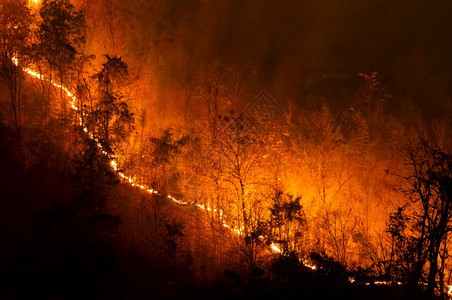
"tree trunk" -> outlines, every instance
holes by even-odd
[[[431,248],[429,257],[430,263],[429,273],[428,278],[428,287],[427,289],[429,293],[433,295],[436,287],[436,277],[438,270],[438,253],[436,245],[435,246],[436,242],[435,243]]]

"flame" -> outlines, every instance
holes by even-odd
[[[136,187],[150,194],[156,194],[160,195],[162,194],[158,191],[140,184],[137,184],[133,178],[126,175],[118,169],[118,165],[116,159],[104,150],[102,145],[94,136],[87,127],[83,127],[83,130],[92,140],[96,141],[97,146],[101,153],[109,158],[111,168],[122,178],[123,182],[128,182],[131,186]],[[212,208],[208,205],[200,204],[192,204],[178,199],[170,195],[166,195],[168,199],[180,205],[193,205],[203,210],[218,212],[222,226],[228,229],[232,232],[240,236],[244,236],[244,227],[235,228],[227,223],[223,217],[224,213],[222,210],[217,210],[216,208]],[[43,75],[29,68],[22,68],[22,70],[31,76],[38,79],[47,81],[54,86],[61,89],[71,99],[70,104],[71,108],[76,111],[80,111],[76,105],[77,101],[76,96],[69,91],[69,89],[55,82],[50,80]],[[305,259],[300,259],[300,262],[305,266],[315,271],[318,267],[312,264]],[[389,285],[393,282],[383,281],[375,281],[371,283],[366,281],[365,285]],[[278,247],[275,243],[271,243],[270,248],[277,253],[282,253],[282,249]],[[447,294],[452,298],[452,285],[445,285],[448,289]],[[17,58],[13,56],[12,61],[16,66],[19,66],[19,62]],[[351,277],[347,279],[352,285],[355,281],[355,277]],[[83,122],[81,117],[79,117],[79,125],[83,126]],[[37,5],[41,0],[32,0]],[[397,285],[402,285],[402,282],[396,282]],[[264,238],[261,235],[260,238]]]
[[[276,244],[272,243],[270,246],[270,248],[274,251],[278,253],[279,253],[283,252],[281,250]]]

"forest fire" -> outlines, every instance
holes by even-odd
[[[152,194],[162,194],[158,191],[140,184],[135,183],[132,177],[126,176],[123,172],[119,171],[116,160],[104,150],[102,144],[99,143],[98,140],[93,138],[93,134],[89,132],[88,127],[83,127],[83,131],[88,134],[91,139],[95,140],[98,147],[101,153],[109,157],[110,161],[110,165],[113,169],[125,182],[130,184],[133,187],[137,187],[146,192]],[[184,201],[179,200],[171,195],[167,195],[168,199],[180,205],[193,205],[203,210],[218,212],[216,208],[211,208],[207,204],[207,206],[200,204],[189,203]],[[67,88],[52,81],[49,82],[57,88],[63,90],[67,96],[71,99],[70,104],[72,109],[79,111],[76,105],[77,99]],[[220,214],[222,226],[230,230],[236,234],[241,236],[245,235],[242,227],[236,229],[227,224],[223,217],[222,211],[220,210]],[[42,80],[48,80],[41,74],[28,68],[22,70],[35,78]],[[381,281],[377,280],[372,283],[367,282],[366,285],[390,285],[394,282]],[[315,271],[318,268],[303,258],[301,261],[303,265]],[[272,242],[269,247],[276,253],[282,253],[282,249]],[[448,295],[452,297],[452,285],[448,286]],[[19,66],[19,62],[17,58],[13,58],[13,61],[16,66]],[[84,126],[82,118],[79,116],[79,125]],[[352,276],[348,279],[352,284],[356,281]],[[397,282],[398,285],[402,285],[402,282]],[[259,237],[263,239],[263,235]]]
[[[131,186],[136,187],[151,194],[162,194],[158,191],[135,182],[135,180],[131,177],[129,177],[119,170],[117,162],[109,153],[105,151],[103,145],[96,139],[94,137],[93,133],[89,132],[88,128],[84,126],[82,117],[80,115],[79,120],[79,125],[83,127],[83,131],[88,134],[89,138],[93,139],[102,154],[107,156],[110,160],[110,165],[114,171],[118,173],[118,174],[124,182],[129,183]],[[79,110],[76,104],[78,102],[76,96],[69,91],[69,89],[46,78],[41,74],[28,68],[22,70],[37,79],[49,81],[53,86],[61,90],[71,99],[70,104],[72,109],[78,112]],[[167,198],[179,205],[193,205],[203,210],[217,212],[217,208],[211,208],[209,205],[195,204],[179,200],[171,195],[167,195]],[[243,235],[243,228],[234,229],[234,228],[227,224],[223,217],[222,211],[220,209],[219,214],[221,218],[222,225],[238,235]],[[274,251],[280,253],[281,249],[276,244],[272,243],[270,248]],[[13,58],[13,61],[16,66],[19,66],[19,62],[17,58]],[[311,266],[307,265],[311,268],[315,269],[315,266]]]
[[[134,291],[136,298],[153,290],[156,298],[186,298],[179,293],[183,285],[188,294],[211,298],[232,297],[261,298],[261,294],[292,294],[298,298],[367,298],[370,294],[383,298],[452,298],[452,263],[449,252],[452,239],[452,129],[449,90],[415,74],[423,71],[446,83],[452,74],[433,59],[421,63],[389,57],[386,53],[404,53],[405,44],[395,44],[389,52],[366,48],[357,41],[378,45],[381,41],[361,32],[362,16],[375,10],[375,26],[401,19],[418,24],[398,10],[383,18],[381,14],[387,4],[357,5],[358,14],[345,17],[347,5],[328,7],[322,5],[291,3],[289,9],[268,3],[223,4],[221,11],[206,4],[173,6],[140,0],[113,0],[111,4],[81,0],[0,0],[0,113],[2,117],[0,161],[13,171],[0,187],[6,199],[3,218],[24,241],[23,245],[4,233],[12,247],[2,256],[11,260],[0,272],[12,275],[0,288],[0,298],[24,295],[59,297],[73,293],[75,284],[100,297],[114,298]],[[425,18],[418,29],[424,33],[446,21],[444,2],[428,9],[436,18]],[[441,51],[421,47],[412,49],[414,58],[426,53],[438,60],[448,61]],[[55,291],[47,287],[36,289],[31,283],[44,264],[55,270],[41,277],[37,285],[63,287]],[[250,22],[267,29],[270,15],[277,31],[242,29]],[[324,10],[331,20],[298,18],[306,10],[315,15]],[[350,59],[354,47],[369,56]],[[391,32],[379,35],[380,39],[393,41]],[[295,27],[278,25],[285,20],[292,20]],[[421,36],[413,44],[428,44]],[[11,192],[21,182],[21,193]],[[338,60],[326,67],[320,62]],[[62,282],[52,274],[64,274]],[[138,282],[133,288],[128,275]],[[430,96],[439,99],[426,104]],[[414,11],[423,5],[411,4]]]

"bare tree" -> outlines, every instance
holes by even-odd
[[[451,230],[452,220],[452,154],[441,149],[433,145],[433,143],[421,137],[418,142],[409,147],[407,153],[407,164],[411,171],[410,175],[406,177],[408,184],[406,192],[416,210],[413,218],[414,222],[412,229],[417,233],[416,242],[416,261],[411,278],[412,283],[417,284],[422,278],[424,267],[428,265],[427,279],[428,291],[432,293],[438,288],[438,282],[444,289],[443,276],[443,272],[439,266],[439,260],[447,254],[447,240],[448,234]],[[442,290],[439,292],[443,293],[446,291]]]

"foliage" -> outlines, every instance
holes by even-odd
[[[35,46],[38,59],[44,58],[51,73],[53,69],[57,68],[60,73],[59,75],[61,79],[63,76],[62,70],[68,66],[75,59],[77,52],[77,48],[83,45],[85,41],[84,33],[85,21],[83,13],[75,11],[74,7],[69,0],[43,0],[39,12],[41,19],[36,34],[38,42]]]
[[[304,213],[302,205],[300,203],[302,197],[295,197],[285,194],[281,191],[277,191],[273,199],[272,205],[270,208],[271,213],[269,223],[268,221],[269,231],[268,242],[274,242],[282,251],[281,253],[283,256],[292,253],[302,254],[302,242],[304,232],[307,228],[306,217]]]
[[[185,146],[189,141],[190,137],[186,135],[181,137],[180,139],[174,139],[173,134],[171,128],[166,128],[163,132],[160,138],[152,137],[150,139],[151,144],[152,142],[153,147],[151,155],[155,164],[169,164],[171,160],[177,155],[181,153],[181,148]]]
[[[409,236],[407,230],[411,220],[404,211],[405,207],[398,207],[396,212],[391,213],[389,216],[387,231],[390,235],[391,239],[391,248],[389,261],[387,263],[387,268],[386,272],[387,277],[394,281],[406,282],[409,280],[410,272],[413,270],[415,259],[413,251],[416,244],[416,240],[413,236]]]
[[[128,68],[126,63],[120,58],[115,56],[113,57],[106,55],[107,60],[103,65],[103,69],[93,76],[97,82],[97,102],[87,116],[87,123],[94,135],[105,148],[108,152],[113,153],[117,150],[121,143],[126,141],[128,136],[134,129],[134,114],[130,111],[127,98],[124,90],[128,83]]]
[[[7,59],[10,63],[13,57],[15,57],[22,63],[23,63],[25,57],[29,55],[30,48],[29,47],[32,21],[33,21],[30,9],[28,8],[26,0],[5,0],[0,3],[0,52],[2,59],[2,64],[7,63]]]

